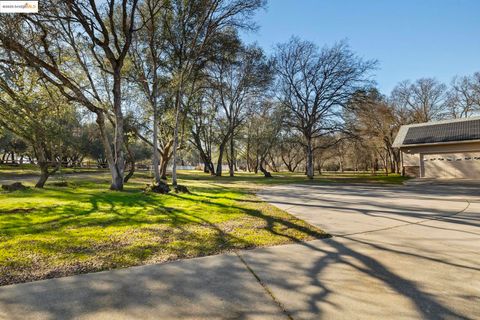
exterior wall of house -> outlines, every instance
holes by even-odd
[[[480,161],[472,161],[480,159],[480,142],[472,142],[470,143],[451,143],[430,145],[406,147],[402,148],[403,173],[407,176],[415,177],[438,178],[476,178],[480,177]]]
[[[419,166],[420,164],[420,154],[418,153],[411,153],[403,152],[402,156],[403,160],[403,166]]]
[[[410,153],[402,151],[403,173],[403,175],[410,177],[420,177],[420,155],[417,153]]]

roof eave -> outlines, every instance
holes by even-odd
[[[476,139],[474,140],[461,140],[457,141],[437,142],[432,143],[412,144],[403,144],[399,146],[394,146],[394,147],[402,149],[412,147],[424,146],[441,145],[459,144],[470,143],[479,143],[480,141],[480,139]]]

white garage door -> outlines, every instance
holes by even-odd
[[[476,153],[434,154],[423,154],[423,177],[428,178],[457,178],[480,179],[480,152]]]

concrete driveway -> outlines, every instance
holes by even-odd
[[[473,186],[386,186],[331,184],[321,185],[274,186],[262,191],[260,197],[330,232],[334,237],[324,240],[251,250],[155,265],[151,265],[9,286],[0,287],[0,319],[299,319],[480,319],[480,201],[480,188]]]
[[[263,191],[261,195],[267,201],[331,233],[334,237],[325,241],[317,241],[289,247],[281,247],[247,254],[247,261],[295,319],[480,319],[480,202],[480,187],[474,185],[412,186],[396,186],[348,185],[332,184],[328,185],[276,186]],[[276,260],[288,254],[289,260]],[[278,277],[283,272],[284,279]]]

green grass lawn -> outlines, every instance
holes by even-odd
[[[255,174],[244,172],[236,172],[234,177],[229,177],[227,171],[222,177],[218,177],[201,174],[195,171],[183,171],[182,178],[190,180],[198,180],[223,183],[237,185],[259,185],[290,184],[294,183],[303,184],[343,183],[367,183],[396,184],[401,184],[409,178],[396,174],[392,174],[386,175],[382,173],[378,173],[374,175],[370,173],[325,173],[321,175],[316,174],[315,178],[311,180],[307,179],[305,175],[300,173],[280,172],[278,173],[272,172],[273,177],[268,179],[264,178],[263,174]]]
[[[0,164],[0,177],[6,178],[14,176],[22,176],[38,174],[40,171],[38,167],[39,166],[27,164],[19,165],[10,165]]]
[[[0,164],[0,179],[9,179],[19,177],[24,177],[36,175],[39,175],[40,171],[37,165],[29,164],[16,165],[12,165]],[[66,175],[70,174],[88,172],[107,172],[107,169],[87,168],[61,168],[56,174],[56,176],[60,176],[64,174]]]
[[[180,183],[189,187],[191,194],[176,194],[162,195],[151,193],[145,194],[142,190],[150,180],[149,173],[140,173],[126,185],[125,192],[108,191],[109,177],[104,173],[68,177],[69,187],[54,187],[47,183],[45,189],[32,189],[8,193],[0,192],[0,285],[159,262],[214,254],[239,249],[275,245],[329,236],[322,231],[257,198],[253,192],[264,184],[291,183],[372,182],[385,183],[400,183],[402,179],[397,176],[386,176],[351,175],[323,177],[309,182],[303,175],[282,173],[266,180],[262,175],[240,174],[236,177],[211,177],[202,173],[189,171],[180,173]]]

